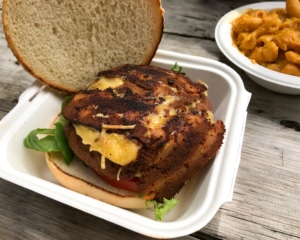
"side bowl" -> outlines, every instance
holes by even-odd
[[[285,2],[262,2],[258,3],[246,5],[233,10],[224,15],[218,22],[215,29],[215,34],[216,42],[219,48],[226,57],[233,63],[238,67],[245,71],[246,74],[255,82],[263,87],[276,92],[287,94],[292,94],[296,95],[300,94],[300,77],[285,74],[274,71],[254,63],[248,58],[241,53],[233,44],[231,33],[232,27],[231,22],[249,9],[258,9],[269,10],[277,8],[285,8]]]

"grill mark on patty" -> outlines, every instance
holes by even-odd
[[[103,123],[114,125],[136,125],[133,129],[122,130],[118,129],[108,131],[125,134],[128,138],[138,142],[141,146],[138,153],[138,159],[122,167],[119,178],[128,180],[139,174],[140,178],[138,184],[139,190],[145,194],[153,194],[155,200],[162,202],[164,197],[170,198],[179,191],[186,182],[202,169],[204,165],[213,158],[222,143],[225,127],[222,121],[213,122],[210,103],[207,97],[207,88],[205,84],[192,82],[185,74],[150,66],[142,66],[126,65],[117,68],[99,73],[99,77],[114,78],[118,77],[124,79],[124,84],[113,89],[99,90],[85,90],[75,95],[63,111],[63,115],[72,123],[81,124],[101,130]],[[105,175],[115,179],[121,167],[117,164],[107,160],[106,169],[101,169],[99,163],[102,154],[95,152],[90,152],[88,146],[82,144],[81,138],[77,136],[73,124],[68,124],[65,130],[71,147],[77,156],[81,159],[96,172],[101,175]],[[149,129],[143,122],[149,114],[158,113],[157,106],[164,103],[170,95],[179,97],[168,105],[170,109],[165,109],[164,115],[160,116],[167,119],[162,127],[155,129]],[[171,116],[171,108],[176,110],[176,116]]]

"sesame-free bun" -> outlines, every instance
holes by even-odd
[[[31,0],[17,0],[13,1],[3,0],[2,15],[4,30],[8,44],[15,56],[27,71],[46,85],[64,92],[75,92],[86,87],[88,83],[94,80],[99,71],[108,69],[125,64],[149,64],[153,57],[161,40],[163,29],[163,11],[160,0],[142,0],[138,1],[126,0],[91,0],[87,1],[77,0],[70,1],[66,0],[39,1]]]
[[[49,169],[55,178],[60,184],[69,189],[80,193],[99,200],[122,208],[133,209],[137,209],[149,207],[152,204],[146,204],[146,200],[145,200],[138,194],[114,187],[110,185],[101,179],[95,172],[85,165],[84,165],[82,161],[76,158],[74,158],[70,165],[66,165],[62,156],[60,153],[46,153],[46,159],[47,165]]]

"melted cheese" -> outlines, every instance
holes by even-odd
[[[143,122],[145,126],[149,129],[152,129],[161,128],[165,125],[169,118],[176,115],[178,113],[177,112],[174,108],[170,108],[170,104],[174,102],[179,97],[175,96],[170,96],[172,95],[164,97],[165,101],[161,104],[156,107],[157,113],[153,113],[144,118]],[[168,110],[168,115],[167,113]]]
[[[215,123],[214,118],[213,112],[211,111],[207,111],[207,121],[208,119],[211,123]]]
[[[104,76],[102,76],[99,80],[91,84],[88,88],[90,90],[95,89],[104,90],[108,88],[112,88],[113,89],[120,86],[124,84],[124,83],[123,79],[119,78],[108,78]]]
[[[125,137],[124,135],[115,133],[106,133],[105,127],[101,132],[82,125],[74,125],[76,132],[83,140],[83,144],[90,145],[90,151],[96,151],[102,154],[101,167],[105,169],[105,161],[104,163],[105,158],[119,165],[123,166],[135,160],[136,160],[138,154],[139,146],[134,142]]]

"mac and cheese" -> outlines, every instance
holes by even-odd
[[[289,18],[285,9],[275,9],[271,11],[249,9],[246,13],[243,14],[232,22],[232,39],[237,48],[246,56],[256,63],[273,70],[291,75],[300,76],[300,18],[292,17]]]

